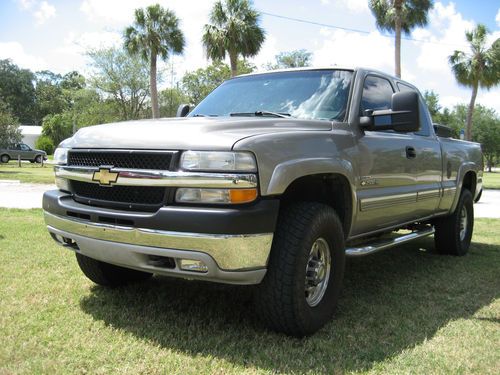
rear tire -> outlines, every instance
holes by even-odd
[[[1,155],[0,157],[0,161],[3,163],[8,163],[10,161],[10,157],[7,155]]]
[[[465,255],[469,249],[473,232],[474,221],[473,204],[473,198],[471,193],[468,189],[463,189],[460,196],[459,201],[455,210],[452,214],[446,217],[438,219],[435,223],[435,247],[438,253],[460,256]]]
[[[297,337],[303,337],[314,333],[330,320],[333,314],[339,297],[344,273],[345,259],[344,236],[341,222],[333,209],[323,204],[304,202],[283,208],[280,214],[265,278],[258,288],[256,298],[256,308],[263,321],[273,330]]]
[[[78,264],[85,276],[95,283],[103,286],[114,287],[146,280],[152,277],[151,273],[142,272],[122,267],[99,261],[83,255],[79,253],[75,253]]]

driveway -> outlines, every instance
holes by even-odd
[[[41,208],[42,195],[46,190],[55,189],[55,185],[33,184],[21,183],[14,181],[8,182],[4,181],[0,181],[0,207],[15,208]],[[500,190],[484,190],[480,201],[474,205],[475,217],[500,218]]]
[[[44,192],[48,190],[55,189],[55,185],[49,184],[34,184],[22,183],[15,181],[8,182],[4,180],[0,182],[0,207],[13,208],[21,208],[25,209],[34,208],[42,208],[42,197]]]

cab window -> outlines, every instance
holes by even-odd
[[[24,151],[30,151],[30,147],[25,144],[21,144],[20,147],[21,150]]]
[[[392,95],[394,92],[393,88],[389,80],[375,76],[368,76],[365,78],[360,108],[360,114],[365,115],[365,110],[376,110],[391,109]]]

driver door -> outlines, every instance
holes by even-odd
[[[363,131],[358,140],[358,165],[359,177],[357,189],[357,222],[354,229],[354,234],[366,233],[410,221],[416,217],[417,187],[416,179],[417,173],[417,164],[415,158],[414,139],[411,133],[398,133],[391,130],[383,131]],[[375,75],[369,75],[365,77],[360,108],[360,116],[367,110],[391,109],[392,95],[395,91],[392,83],[384,77]]]

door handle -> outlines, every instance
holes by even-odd
[[[409,159],[417,158],[415,157],[417,156],[415,148],[411,146],[407,146],[406,149],[406,157]]]

